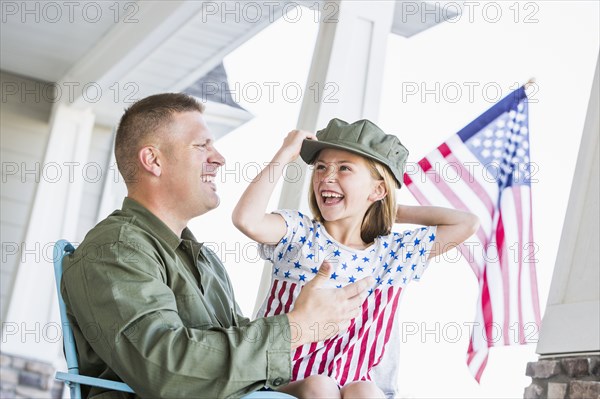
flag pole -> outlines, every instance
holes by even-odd
[[[524,89],[527,89],[532,85],[536,83],[536,81],[535,77],[532,77],[523,85]]]

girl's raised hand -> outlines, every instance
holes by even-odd
[[[281,148],[278,152],[280,156],[284,156],[285,160],[290,162],[295,160],[299,155],[302,144],[305,139],[317,140],[316,135],[312,132],[304,130],[291,130],[285,138]]]

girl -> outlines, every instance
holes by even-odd
[[[243,194],[233,213],[233,224],[249,237],[261,244],[260,253],[274,264],[270,293],[258,312],[260,317],[289,312],[303,285],[315,276],[321,263],[327,261],[332,264],[331,286],[342,287],[368,275],[373,275],[375,283],[362,307],[362,316],[354,319],[349,328],[324,341],[301,346],[294,351],[292,362],[292,382],[279,390],[301,398],[368,398],[385,397],[383,392],[371,379],[370,370],[381,361],[389,337],[394,315],[402,289],[410,281],[419,279],[426,267],[429,259],[459,244],[476,231],[479,219],[472,214],[444,208],[395,206],[395,189],[401,187],[408,152],[396,137],[386,134],[370,121],[363,120],[350,124],[335,118],[315,136],[310,132],[295,130],[289,133],[268,167],[261,171]],[[314,215],[314,220],[297,211],[288,210],[266,213],[268,201],[278,180],[282,175],[286,164],[299,157],[314,167],[309,190],[310,208]],[[398,233],[390,231],[394,221],[401,223],[412,223],[427,226]]]

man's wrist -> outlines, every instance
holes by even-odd
[[[291,351],[302,345],[306,343],[303,338],[304,337],[302,324],[300,323],[296,312],[293,310],[287,313],[288,320],[290,327],[290,337]]]

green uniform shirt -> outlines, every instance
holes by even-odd
[[[116,211],[90,231],[72,256],[65,257],[61,290],[74,331],[81,374],[124,381],[141,397],[184,398],[214,398],[237,397],[265,386],[273,388],[289,382],[291,374],[290,326],[286,314],[250,321],[240,315],[229,279],[223,264],[212,251],[196,241],[187,227],[180,238],[152,213],[131,199],[125,198],[122,210]],[[104,391],[94,388],[88,392],[84,387],[84,395],[94,396]]]

